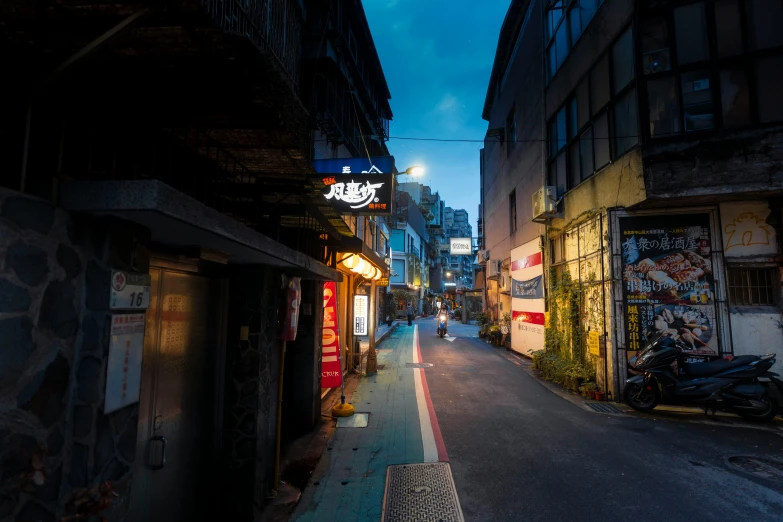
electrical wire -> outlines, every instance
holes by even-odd
[[[450,139],[440,138],[418,137],[389,136],[388,139],[393,140],[424,141],[431,142],[445,142],[468,143],[484,143],[489,140],[479,139]],[[547,139],[519,139],[514,141],[514,143],[545,143],[551,141]],[[605,140],[624,138],[638,138],[641,136],[635,135],[626,135],[628,136],[593,137],[594,140],[600,139]],[[330,141],[327,139],[312,140],[317,142],[326,141]],[[504,141],[498,141],[498,143],[510,143],[506,140]],[[372,137],[372,135],[367,136]]]

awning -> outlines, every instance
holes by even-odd
[[[283,245],[157,180],[135,181],[71,181],[61,184],[60,205],[69,211],[98,215],[111,215],[138,223],[150,229],[152,242],[169,246],[187,248],[197,246],[227,253],[229,264],[256,264],[279,267],[289,274],[317,280],[342,281],[342,274],[314,259]]]

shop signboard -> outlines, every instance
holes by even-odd
[[[511,320],[511,347],[513,351],[529,355],[534,351],[544,349],[545,327],[545,312],[544,289],[541,240],[537,238],[512,250],[510,271],[511,275]]]
[[[392,211],[393,194],[394,158],[390,155],[381,157],[316,160],[312,163],[316,171],[321,175],[324,184],[323,197],[339,212],[347,214],[369,215],[367,214],[390,215]]]
[[[323,301],[322,356],[321,388],[333,388],[341,386],[342,378],[340,356],[339,330],[337,306],[337,291],[335,282],[324,282]]]
[[[367,327],[368,327],[368,295],[356,295],[354,298],[354,335],[363,336],[368,335]]]
[[[450,238],[450,248],[449,252],[451,256],[464,255],[472,255],[472,242],[471,238],[467,237],[468,238]]]
[[[637,351],[644,347],[644,340],[648,334],[663,334],[679,340],[686,346],[688,354],[699,356],[717,356],[719,352],[717,335],[714,296],[714,276],[711,255],[710,232],[710,216],[706,214],[684,214],[680,215],[626,217],[620,218],[620,228],[623,269],[623,299],[625,326],[626,350]]]

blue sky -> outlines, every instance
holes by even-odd
[[[450,139],[483,139],[487,126],[481,115],[500,28],[510,2],[505,0],[365,0],[363,5],[392,96],[391,105],[394,116],[390,127],[392,136]],[[423,165],[428,171],[419,181],[439,191],[447,206],[467,209],[475,237],[479,194],[479,151],[481,143],[444,143],[392,139],[387,143],[400,171],[412,165]]]

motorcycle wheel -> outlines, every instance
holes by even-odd
[[[635,410],[645,412],[654,409],[657,405],[659,398],[655,385],[650,385],[652,389],[650,390],[642,390],[641,394],[639,394],[641,386],[637,383],[632,383],[627,385],[624,391],[625,402]]]
[[[441,339],[442,338],[443,338],[444,335],[442,331],[439,333]]]
[[[775,400],[766,392],[758,399],[765,403],[767,407],[763,412],[756,413],[747,411],[738,411],[739,415],[746,420],[756,422],[767,422],[772,420],[776,416],[779,409],[779,406]]]

